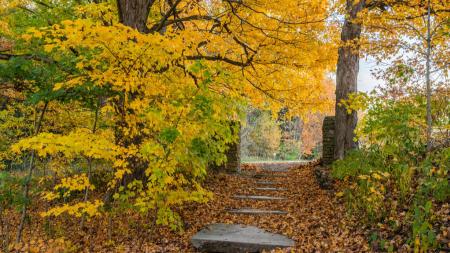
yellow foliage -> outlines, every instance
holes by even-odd
[[[77,156],[81,156],[98,159],[102,159],[112,161],[117,154],[117,149],[111,141],[111,131],[100,131],[95,134],[86,129],[76,129],[67,135],[63,135],[48,133],[42,133],[36,136],[22,139],[17,143],[12,146],[12,150],[18,153],[29,150],[34,150],[39,156],[44,157],[51,155],[56,155],[61,154],[70,159],[76,158]]]
[[[67,193],[75,191],[81,191],[87,189],[93,190],[96,188],[92,185],[91,185],[86,175],[87,174],[81,174],[79,175],[75,175],[72,177],[63,178],[61,182],[54,187],[54,190],[58,191],[59,190],[63,190],[67,191]],[[68,197],[68,194],[64,193],[64,197]]]
[[[116,4],[111,1],[76,6],[76,18],[45,27],[31,28],[21,37],[30,48],[39,45],[46,56],[57,61],[68,58],[74,70],[64,74],[65,79],[53,82],[52,92],[58,93],[84,91],[79,94],[83,103],[90,99],[89,94],[101,91],[99,96],[101,128],[93,132],[90,112],[74,110],[85,105],[73,103],[67,105],[55,101],[51,108],[55,129],[44,128],[41,134],[23,139],[12,146],[12,150],[17,153],[32,151],[41,158],[63,159],[74,163],[80,158],[85,158],[89,171],[95,161],[108,165],[108,175],[105,179],[109,190],[115,190],[119,183],[126,183],[114,195],[116,201],[130,201],[143,212],[157,208],[158,224],[178,226],[180,217],[172,210],[188,202],[205,202],[213,196],[201,186],[209,164],[225,162],[226,145],[237,140],[236,129],[227,123],[242,118],[242,108],[248,103],[274,112],[289,106],[289,114],[303,116],[315,112],[328,111],[333,103],[326,94],[329,90],[324,82],[327,72],[334,68],[336,54],[333,42],[336,30],[327,28],[325,20],[328,14],[328,1],[272,0],[236,2],[182,0],[178,6],[177,19],[186,19],[181,30],[173,16],[166,20],[165,32],[142,33],[119,22]],[[79,217],[85,213],[90,216],[97,215],[101,202],[97,199],[95,203],[87,202],[73,203],[55,207],[42,215],[47,216],[65,213]],[[54,191],[65,190],[63,197],[68,197],[71,191],[94,190],[85,173],[63,178]],[[167,8],[166,1],[154,1],[147,22],[149,29],[161,23],[161,11]],[[127,175],[144,174],[146,179],[138,178],[129,183]],[[55,201],[57,196],[53,193],[45,193],[44,198]]]
[[[72,205],[66,204],[65,204],[61,206],[57,206],[50,209],[46,212],[41,212],[41,216],[45,217],[52,216],[58,216],[64,213],[77,217],[81,217],[85,214],[89,217],[99,216],[100,212],[99,207],[100,209],[103,205],[102,201],[96,200],[93,202],[89,202],[91,201],[77,203]]]

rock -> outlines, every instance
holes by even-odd
[[[281,197],[270,196],[266,196],[248,195],[235,195],[234,198],[241,199],[258,200],[284,200],[287,198]]]
[[[287,237],[279,234],[270,233],[256,227],[236,224],[222,224],[212,224],[201,230],[191,238],[192,245],[198,250],[202,252],[233,253],[256,252],[260,252],[264,250],[270,250],[280,248],[294,247],[295,242]]]
[[[332,178],[331,178],[329,169],[328,168],[320,167],[319,166],[314,169],[314,174],[317,181],[319,185],[322,189],[326,189],[329,190],[333,188]]]
[[[255,209],[247,208],[243,208],[241,209],[231,209],[227,210],[228,212],[236,214],[243,214],[256,215],[275,214],[287,214],[287,212],[286,211],[276,210],[271,210]]]

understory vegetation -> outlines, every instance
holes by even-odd
[[[431,152],[426,151],[425,99],[419,95],[404,97],[400,99],[386,99],[379,96],[355,95],[346,104],[349,110],[366,108],[366,112],[359,124],[357,131],[361,148],[348,154],[345,159],[333,163],[332,175],[340,181],[342,191],[337,193],[345,202],[350,213],[360,218],[363,223],[373,228],[370,238],[372,246],[376,249],[393,252],[401,250],[403,246],[408,245],[416,252],[426,252],[437,249],[448,249],[448,220],[450,193],[449,180],[450,156],[449,137],[450,139],[448,94],[444,92],[433,100],[433,118],[436,123],[433,130],[434,146]]]

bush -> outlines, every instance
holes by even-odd
[[[390,100],[366,97],[368,106],[367,113],[358,126],[357,131],[358,138],[361,142],[361,149],[350,152],[343,160],[337,161],[332,165],[332,177],[343,181],[344,188],[338,196],[343,196],[349,211],[362,217],[364,222],[377,227],[400,225],[409,227],[411,232],[408,241],[417,252],[423,252],[438,247],[435,229],[431,224],[440,223],[433,218],[433,210],[449,200],[448,174],[450,165],[450,148],[444,148],[428,155],[425,151],[426,147],[425,120],[425,101],[420,97],[398,100]],[[406,210],[407,215],[405,220],[399,217]]]

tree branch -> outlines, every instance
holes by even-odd
[[[163,28],[166,23],[167,20],[174,12],[177,6],[181,1],[182,0],[177,0],[171,7],[168,11],[163,17],[160,21],[160,23],[159,24],[155,24],[150,30],[150,32],[158,32]]]
[[[231,59],[225,57],[219,56],[221,55],[216,56],[210,55],[197,55],[193,56],[186,56],[186,59],[189,60],[201,60],[218,61],[222,61],[235,66],[244,67],[250,66],[250,60],[245,61],[247,62],[242,62]]]

